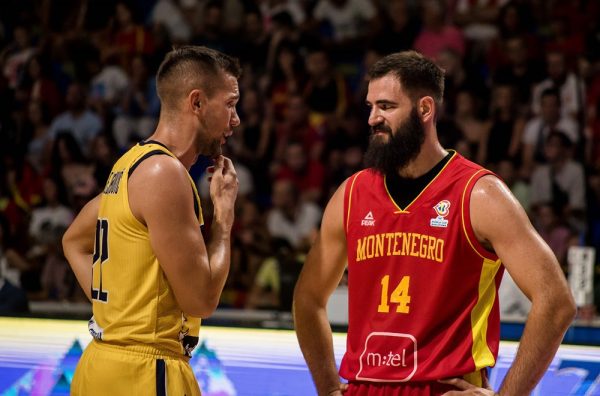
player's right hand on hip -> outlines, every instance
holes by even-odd
[[[213,203],[215,216],[215,221],[224,223],[225,225],[230,226],[233,224],[235,202],[238,190],[238,181],[236,172],[231,160],[225,156],[220,156],[215,159],[215,165],[208,168],[208,172],[212,173],[210,179],[210,195]]]

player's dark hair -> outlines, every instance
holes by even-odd
[[[169,104],[182,93],[187,95],[187,92],[181,92],[182,89],[187,89],[190,81],[197,81],[199,84],[198,88],[202,89],[210,98],[221,81],[222,74],[239,78],[241,74],[241,67],[237,59],[215,50],[201,46],[181,46],[169,52],[159,67],[156,77],[157,93],[163,103]]]
[[[440,107],[443,101],[444,85],[444,71],[432,61],[415,51],[404,51],[385,56],[374,64],[369,71],[369,77],[371,80],[381,78],[390,74],[394,75],[399,81],[403,89],[413,102],[424,96],[430,96],[435,100],[436,107]]]

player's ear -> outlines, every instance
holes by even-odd
[[[187,98],[189,108],[194,112],[197,112],[201,110],[203,100],[202,96],[202,92],[198,89],[193,89],[189,94]]]
[[[425,96],[420,99],[418,103],[417,110],[423,122],[426,122],[434,118],[435,113],[435,102],[431,96]]]

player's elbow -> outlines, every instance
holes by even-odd
[[[180,304],[182,311],[190,315],[204,319],[208,318],[213,314],[217,307],[219,302],[219,297],[209,296],[203,295],[205,296],[198,296],[195,300],[190,300],[182,304]]]
[[[68,228],[63,235],[62,240],[62,246],[65,257],[68,259],[69,256],[73,246],[73,233],[71,229],[72,228]]]
[[[326,304],[326,300],[322,301],[314,296],[310,291],[305,289],[300,282],[296,286],[294,291],[293,302],[293,309],[294,317],[299,316],[309,315],[313,312],[321,308],[325,308]]]
[[[568,289],[564,287],[564,290],[556,290],[543,298],[546,304],[548,313],[550,313],[555,328],[565,330],[570,326],[576,315],[577,309],[575,302],[572,295]]]
[[[558,311],[557,315],[560,318],[567,328],[571,324],[575,317],[577,313],[577,307],[572,294],[568,292],[565,297],[565,301],[561,308],[558,309],[559,313]]]

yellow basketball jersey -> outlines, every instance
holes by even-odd
[[[165,155],[174,156],[167,148],[158,142],[149,141],[137,144],[122,156],[114,166],[102,194],[96,229],[93,269],[92,293],[93,315],[88,327],[93,337],[107,343],[126,347],[139,352],[161,355],[190,356],[198,341],[200,319],[187,315],[182,311],[151,247],[148,230],[131,212],[128,196],[128,178],[140,162],[152,155]],[[193,181],[190,177],[196,212],[199,222],[203,225],[199,196]]]

